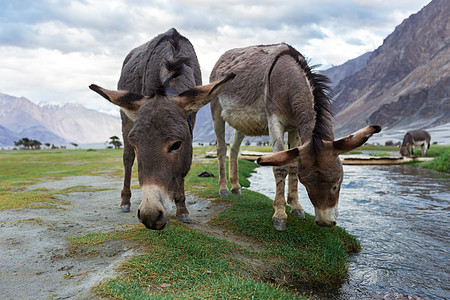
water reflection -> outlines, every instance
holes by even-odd
[[[450,297],[450,257],[449,253],[450,193],[450,177],[415,166],[406,165],[396,166],[344,166],[344,178],[341,190],[338,224],[360,240],[363,248],[359,254],[350,258],[350,266],[349,277],[339,290],[323,296],[328,298],[341,299],[383,298],[400,298],[406,295],[431,299],[441,299]],[[251,188],[274,199],[275,190],[272,169],[267,167],[260,167],[251,178]],[[303,186],[299,185],[299,199],[306,212],[314,215],[314,209],[308,198]]]

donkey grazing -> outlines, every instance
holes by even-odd
[[[278,230],[285,230],[287,222],[286,205],[284,193],[285,187],[285,179],[288,173],[288,194],[287,201],[291,207],[293,216],[304,217],[304,210],[298,200],[298,188],[297,177],[305,186],[316,213],[316,224],[323,226],[334,226],[336,222],[340,187],[343,176],[343,169],[338,155],[356,148],[366,142],[371,135],[381,130],[380,126],[368,126],[341,140],[334,141],[330,109],[328,79],[324,76],[312,72],[304,57],[291,46],[283,44],[254,46],[230,50],[221,56],[212,70],[210,81],[215,81],[228,72],[236,73],[236,79],[228,85],[220,95],[211,102],[211,109],[217,141],[217,150],[219,165],[219,174],[220,196],[228,196],[228,191],[225,167],[226,150],[225,135],[225,121],[235,129],[230,146],[229,174],[232,194],[241,194],[241,188],[238,182],[238,168],[237,157],[240,145],[245,135],[252,136],[270,135],[274,154],[258,158],[258,164],[275,166],[274,173],[276,184],[276,194],[273,205],[275,212],[273,216],[274,227]],[[288,131],[288,143],[291,150],[284,151],[283,135]]]
[[[132,50],[126,57],[123,64],[120,78],[118,84],[118,90],[125,90],[142,95],[153,95],[155,89],[165,84],[170,93],[181,92],[202,84],[200,68],[194,48],[188,39],[178,33],[176,29],[173,28],[157,36],[150,41]],[[130,212],[130,207],[131,190],[130,187],[132,168],[135,157],[135,150],[129,140],[128,136],[134,124],[136,117],[136,113],[125,108],[121,108],[122,132],[124,144],[123,160],[124,170],[124,179],[123,188],[121,192],[121,207],[123,212]],[[195,113],[191,114],[192,128],[195,123]],[[179,218],[185,218],[188,222],[188,216],[182,217]]]
[[[134,148],[137,154],[139,181],[142,191],[142,201],[138,208],[137,215],[140,220],[148,229],[162,230],[168,222],[170,201],[174,200],[176,205],[176,217],[185,222],[189,222],[188,212],[185,206],[184,179],[190,169],[192,158],[192,128],[188,121],[189,114],[194,113],[213,99],[235,75],[230,73],[225,79],[203,86],[198,86],[176,95],[168,93],[166,85],[158,87],[150,95],[145,96],[125,91],[113,91],[102,88],[96,85],[91,85],[90,88],[114,104],[119,106],[133,117],[133,125],[127,137],[128,141]]]
[[[402,144],[400,148],[400,153],[402,157],[407,157],[414,156],[414,146],[420,146],[422,151],[422,157],[425,157],[428,150],[430,146],[431,136],[427,131],[423,130],[413,130],[415,131],[410,131],[405,134]]]
[[[142,201],[137,210],[137,216],[147,228],[160,230],[164,228],[169,218],[168,205],[172,199],[176,203],[176,217],[184,222],[190,222],[189,215],[185,205],[184,179],[190,168],[192,157],[192,133],[196,112],[214,98],[235,75],[231,73],[224,79],[201,87],[200,68],[193,48],[189,41],[178,33],[174,28],[158,36],[149,42],[131,51],[125,60],[122,70],[122,74],[118,86],[120,91],[111,91],[92,84],[90,88],[111,102],[121,107],[122,129],[124,144],[123,160],[125,172],[121,206],[123,211],[129,211],[131,194],[130,185],[132,166],[137,153],[139,181],[142,191]]]

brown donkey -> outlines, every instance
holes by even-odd
[[[420,146],[422,151],[421,150],[422,157],[425,157],[428,150],[430,146],[431,136],[427,131],[423,130],[414,130],[412,131],[408,131],[405,135],[402,144],[400,148],[400,153],[402,157],[409,157],[414,156],[414,150],[415,146]]]
[[[176,205],[176,217],[184,222],[190,222],[189,215],[185,205],[184,179],[190,168],[192,157],[192,131],[196,112],[214,98],[235,75],[230,73],[225,79],[200,87],[200,71],[194,50],[188,40],[180,35],[174,28],[145,44],[131,51],[125,60],[119,84],[119,91],[111,91],[92,84],[90,88],[111,102],[121,107],[122,127],[124,146],[123,160],[125,172],[121,206],[123,211],[129,211],[131,194],[130,186],[132,166],[137,153],[139,181],[142,191],[142,201],[138,208],[137,214],[139,219],[147,228],[160,230],[164,228],[169,218],[168,204],[173,200]]]
[[[284,193],[285,187],[285,178],[289,173],[287,201],[290,205],[292,214],[299,217],[304,217],[304,210],[298,200],[298,179],[305,186],[316,213],[316,224],[323,226],[335,226],[338,212],[337,207],[343,175],[343,169],[338,155],[356,148],[365,143],[372,134],[381,131],[380,126],[369,126],[341,140],[334,141],[330,109],[328,78],[322,75],[313,73],[302,55],[288,44],[254,46],[230,50],[221,56],[212,70],[210,81],[214,81],[230,72],[236,73],[236,79],[226,87],[218,97],[211,102],[211,109],[217,141],[217,150],[219,165],[219,174],[220,196],[228,196],[228,191],[225,167],[226,150],[225,135],[225,121],[235,129],[230,148],[229,173],[232,193],[241,194],[241,188],[238,182],[238,168],[237,157],[240,145],[245,135],[252,136],[270,135],[273,151],[277,153],[262,157],[258,160],[258,164],[275,166],[274,173],[276,184],[276,194],[273,205],[275,212],[273,216],[274,227],[278,230],[285,230],[287,222],[286,205]],[[283,135],[288,131],[288,143],[291,150],[284,151]]]
[[[142,95],[151,95],[157,87],[161,86],[165,83],[170,93],[178,93],[202,84],[200,68],[194,48],[188,39],[178,33],[176,29],[173,28],[157,36],[150,41],[132,50],[126,57],[123,64],[120,78],[118,84],[118,90],[124,90]],[[130,212],[130,207],[131,191],[130,186],[131,180],[132,168],[135,158],[135,150],[129,141],[128,136],[136,118],[135,113],[125,108],[121,108],[122,132],[124,144],[123,160],[124,170],[124,177],[123,188],[121,192],[121,207],[123,212]],[[195,123],[195,112],[191,116],[192,128]]]
[[[147,96],[140,95],[126,91],[113,91],[102,88],[96,85],[91,85],[90,88],[114,104],[134,115],[132,127],[127,137],[137,154],[139,181],[142,192],[142,200],[137,211],[138,218],[148,229],[162,230],[168,222],[170,214],[169,204],[174,201],[176,205],[176,217],[185,222],[189,222],[188,212],[185,205],[184,179],[190,168],[192,160],[192,128],[188,120],[189,115],[196,112],[202,107],[208,103],[234,78],[234,74],[230,74],[225,79],[203,86],[198,86],[176,95],[168,93],[166,86],[160,86]]]

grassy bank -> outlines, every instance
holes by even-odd
[[[436,157],[433,161],[420,164],[420,166],[442,172],[450,173],[450,146],[432,146],[427,153],[427,156]]]
[[[308,215],[306,219],[299,219],[291,216],[286,232],[278,232],[273,229],[271,217],[273,213],[272,201],[266,197],[250,190],[244,190],[242,196],[231,196],[225,200],[218,197],[217,178],[200,178],[195,175],[204,171],[216,173],[216,163],[212,159],[211,163],[194,163],[190,172],[186,179],[186,191],[200,197],[229,202],[233,206],[210,222],[214,225],[231,231],[237,236],[244,236],[261,249],[260,251],[250,251],[232,242],[216,238],[193,230],[173,219],[170,226],[161,232],[149,231],[140,226],[130,231],[119,232],[112,236],[106,236],[102,233],[77,238],[72,240],[75,246],[91,244],[117,238],[129,239],[143,243],[149,247],[147,253],[136,257],[123,264],[121,276],[103,283],[96,290],[102,295],[124,299],[227,298],[240,299],[244,298],[285,299],[294,299],[301,296],[294,287],[302,284],[312,286],[331,286],[341,281],[347,272],[347,254],[360,250],[359,242],[340,228],[320,228],[314,225],[314,217]],[[241,161],[240,184],[249,187],[248,177],[257,165],[251,162]]]
[[[131,230],[109,234],[93,234],[82,237],[78,237],[71,240],[75,247],[90,246],[109,240],[120,239],[125,239],[133,241],[145,248],[145,254],[135,256],[124,263],[120,269],[120,276],[102,283],[96,288],[96,292],[104,296],[122,299],[209,299],[213,298],[236,299],[247,299],[253,297],[261,299],[294,299],[298,294],[273,284],[267,283],[260,279],[248,264],[250,260],[255,260],[258,255],[245,250],[235,244],[193,230],[172,219],[171,225],[161,232],[151,231],[139,226]]]
[[[150,231],[139,225],[126,231],[100,232],[70,239],[75,250],[79,247],[87,248],[86,255],[103,255],[95,250],[95,246],[110,240],[128,240],[145,249],[145,254],[137,256],[123,264],[117,278],[102,283],[96,290],[101,295],[123,299],[223,298],[262,298],[292,299],[300,296],[296,287],[302,284],[310,286],[329,286],[341,281],[347,270],[347,253],[358,251],[360,247],[359,243],[341,228],[320,228],[314,225],[312,215],[300,220],[290,215],[287,231],[279,232],[273,229],[271,217],[273,213],[272,200],[251,190],[243,190],[243,196],[232,196],[225,200],[218,198],[217,178],[200,178],[195,175],[205,170],[217,174],[215,159],[205,163],[195,162],[186,180],[186,189],[189,193],[218,201],[227,201],[232,207],[211,221],[212,225],[225,229],[257,246],[257,251],[249,250],[239,244],[196,231],[172,218],[170,226],[162,232]],[[121,150],[68,150],[52,151],[22,151],[0,152],[0,209],[47,208],[71,209],[59,200],[57,194],[93,191],[91,186],[80,186],[62,190],[54,190],[46,188],[29,189],[30,185],[43,181],[60,179],[66,176],[94,175],[122,177]],[[248,177],[257,165],[241,160],[240,181],[242,186],[249,186]]]
[[[96,191],[86,186],[80,186],[62,190],[53,190],[45,188],[30,189],[29,186],[45,180],[57,180],[69,176],[102,175],[121,176],[122,172],[121,161],[122,150],[96,150],[92,151],[86,150],[22,150],[18,151],[0,151],[0,211],[6,209],[43,208],[61,208],[60,204],[67,204],[55,195],[79,191]]]
[[[252,238],[256,243],[261,243],[268,249],[267,255],[277,262],[276,268],[279,273],[287,272],[293,281],[304,282],[314,285],[329,285],[341,280],[347,271],[346,262],[348,252],[357,252],[360,248],[359,242],[339,227],[329,228],[320,228],[314,224],[314,216],[307,215],[305,219],[300,219],[290,215],[290,208],[287,208],[289,216],[287,230],[283,232],[278,232],[273,229],[272,218],[273,213],[272,200],[265,196],[244,188],[242,196],[232,196],[225,200],[233,203],[232,207],[213,220],[214,224],[230,229],[236,234],[242,235]],[[197,187],[191,191],[199,196],[214,199],[218,201],[225,201],[218,197],[218,186],[216,178],[208,178],[208,183],[195,177],[189,176],[187,180],[187,185]],[[251,173],[256,165],[247,161],[240,161],[240,184],[245,187],[250,186],[247,178]],[[194,164],[192,171],[197,172],[204,170],[214,172],[217,166],[209,164]]]

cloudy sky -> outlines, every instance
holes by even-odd
[[[341,64],[381,45],[384,39],[406,18],[428,4],[429,0],[202,0],[0,0],[0,92],[18,97],[23,96],[36,103],[62,103],[73,102],[102,111],[118,111],[110,104],[88,89],[90,82],[112,89],[116,88],[123,60],[130,50],[148,41],[158,34],[174,27],[194,45],[202,68],[203,80],[207,84],[210,71],[218,58],[228,49],[252,45],[285,42],[289,43],[311,60],[313,64],[321,64],[323,68]]]

